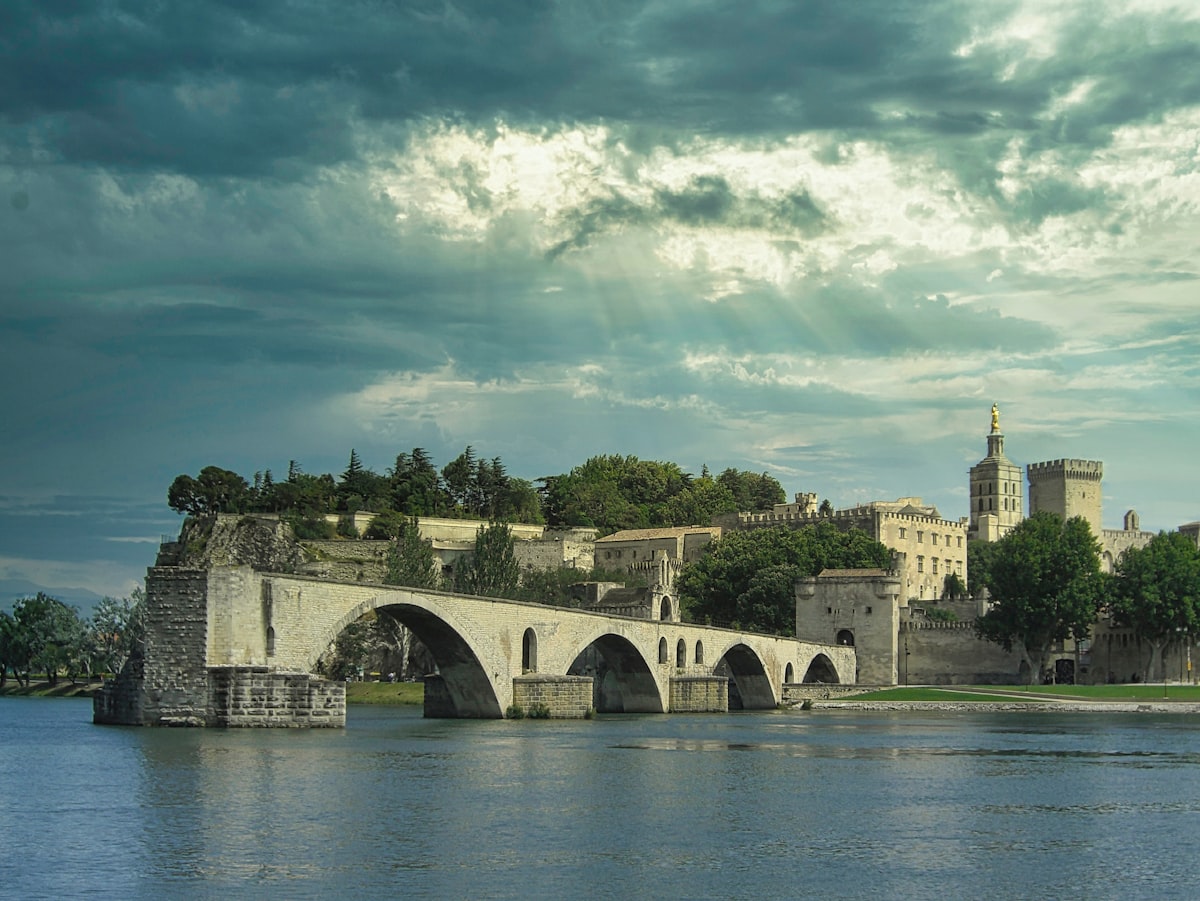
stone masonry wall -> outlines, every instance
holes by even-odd
[[[147,575],[145,659],[142,705],[142,722],[151,725],[204,725],[208,720],[207,627],[207,572],[200,570],[153,567]]]
[[[208,725],[234,727],[344,727],[346,718],[345,683],[316,679],[307,674],[270,672],[267,667],[212,667],[209,672],[210,703],[211,715]]]
[[[536,706],[545,706],[549,711],[549,717],[557,719],[575,719],[584,718],[592,707],[593,693],[593,679],[588,676],[556,676],[531,674],[513,678],[513,704],[528,712]]]
[[[901,622],[898,655],[899,680],[901,684],[1013,684],[1020,681],[1020,655],[1005,651],[997,644],[975,637],[973,622],[935,623]]]
[[[709,676],[683,676],[671,678],[669,693],[669,711],[673,713],[678,712],[727,712],[729,708],[728,693],[728,681],[727,677]]]

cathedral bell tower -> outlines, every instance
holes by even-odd
[[[996,541],[1013,529],[1023,518],[1023,473],[1020,467],[1010,461],[1004,454],[1004,434],[1000,431],[998,406],[993,404],[991,410],[991,429],[987,436],[987,456],[971,468],[969,492],[970,510],[968,540]]]

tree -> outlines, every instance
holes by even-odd
[[[714,517],[721,514],[739,512],[732,494],[727,486],[714,480],[709,476],[703,475],[669,500],[663,506],[663,518],[674,525],[706,525],[712,522]]]
[[[467,562],[461,566],[455,576],[456,590],[469,594],[494,597],[513,597],[519,586],[520,570],[513,551],[511,529],[503,523],[491,523],[477,530],[474,552]]]
[[[1144,674],[1147,681],[1162,667],[1163,650],[1172,641],[1187,640],[1200,633],[1200,549],[1186,536],[1178,532],[1159,532],[1144,548],[1129,548],[1119,558],[1110,584],[1109,601],[1115,624],[1132,628],[1136,636],[1150,643],[1151,655]]]
[[[23,671],[26,686],[31,672],[44,672],[52,685],[60,672],[66,668],[72,673],[86,634],[86,630],[75,609],[39,591],[35,597],[19,599],[13,605],[13,621],[17,638],[14,649],[16,653],[14,670],[19,682]]]
[[[410,454],[399,454],[389,475],[390,480],[392,505],[395,510],[406,514],[420,516],[434,516],[444,512],[446,505],[445,497],[440,487],[439,476],[427,452],[421,448],[414,448]]]
[[[420,536],[418,521],[415,516],[401,521],[396,537],[387,554],[387,572],[384,578],[385,584],[424,588],[437,588],[440,581],[436,560],[431,543]]]
[[[985,587],[989,593],[993,593],[991,574],[1000,543],[978,540],[972,540],[967,543],[967,571],[970,577],[972,594],[977,597],[981,596]]]
[[[1061,517],[1041,510],[1017,525],[996,547],[990,575],[993,607],[976,622],[977,633],[983,638],[1001,645],[1007,652],[1018,648],[1028,668],[1028,678],[1032,681],[1045,671],[1052,645],[1070,638],[1085,639],[1097,616],[1104,587],[1099,567],[1099,546],[1085,519],[1076,516],[1064,522]]]
[[[20,683],[19,662],[24,659],[25,653],[21,646],[21,639],[14,619],[7,611],[0,611],[0,689],[6,684],[8,673],[10,668]]]
[[[795,579],[815,575],[827,568],[889,567],[892,553],[859,529],[840,530],[830,522],[798,529],[782,527],[730,532],[709,545],[703,558],[685,567],[677,582],[685,617],[691,622],[707,622],[718,625],[733,625],[750,630],[793,635],[795,627]]]
[[[168,505],[179,514],[202,515],[217,513],[239,513],[247,511],[252,497],[249,484],[237,473],[214,466],[208,466],[201,470],[196,480],[185,474],[176,477],[168,490]]]
[[[141,643],[144,637],[145,594],[140,587],[134,589],[130,596],[118,599],[105,596],[96,606],[90,621],[91,642],[95,650],[94,665],[103,672],[116,673],[120,671],[131,654]]]
[[[734,497],[737,512],[769,511],[775,504],[786,502],[786,494],[781,484],[767,473],[756,473],[728,468],[718,476],[717,481],[728,489]]]

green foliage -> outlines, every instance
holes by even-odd
[[[542,508],[547,522],[553,525],[592,526],[607,534],[622,530],[681,525],[708,524],[714,515],[742,510],[763,510],[783,501],[785,496],[782,486],[767,474],[744,473],[728,468],[715,481],[705,470],[699,479],[694,479],[673,463],[641,460],[634,456],[600,455],[591,458],[568,473],[541,479]]]
[[[179,514],[202,515],[217,513],[240,513],[248,510],[251,499],[248,482],[237,473],[214,466],[206,466],[199,474],[198,478],[194,479],[185,474],[176,477],[168,490],[168,505]]]
[[[513,599],[578,609],[583,603],[572,591],[572,586],[587,582],[615,582],[631,586],[644,584],[644,580],[624,570],[606,570],[598,567],[588,571],[565,568],[557,568],[549,570],[536,569],[523,572],[517,591],[509,597]]]
[[[11,657],[9,665],[20,682],[23,676],[27,685],[30,672],[45,672],[52,685],[64,669],[71,674],[80,671],[81,658],[85,656],[87,633],[86,627],[75,609],[54,598],[39,592],[36,597],[19,599],[13,605],[9,653]]]
[[[511,530],[506,524],[494,522],[477,530],[474,552],[455,574],[455,589],[464,593],[492,597],[513,597],[519,587],[520,569],[514,555]]]
[[[510,719],[524,719],[526,715],[524,708],[520,704],[513,703],[508,706],[505,711],[505,718]]]
[[[1064,522],[1053,514],[1041,511],[1024,520],[999,542],[992,560],[990,578],[994,607],[976,622],[978,635],[1011,651],[1016,647],[1027,658],[1030,679],[1036,678],[1045,667],[1051,645],[1069,638],[1085,639],[1098,614],[1103,588],[1098,558],[1099,546],[1086,521],[1078,516]]]
[[[333,538],[335,534],[335,526],[326,520],[322,514],[315,513],[286,515],[282,518],[291,527],[295,537],[300,540],[324,540]]]
[[[999,550],[1000,542],[990,542],[978,540],[972,540],[967,543],[967,571],[970,577],[973,595],[979,596],[985,587],[989,593],[994,594],[991,575],[994,561]]]
[[[1132,628],[1137,636],[1152,645],[1152,657],[1145,676],[1150,679],[1156,656],[1160,661],[1162,649],[1172,640],[1183,640],[1200,633],[1200,549],[1186,536],[1178,532],[1160,532],[1143,548],[1130,548],[1120,556],[1109,584],[1108,600],[1115,624]]]
[[[386,584],[423,588],[437,588],[441,581],[431,543],[420,536],[418,521],[416,517],[401,520],[395,540],[387,553],[387,572],[384,579]]]
[[[95,652],[93,666],[101,672],[118,673],[133,651],[141,645],[145,631],[145,593],[139,586],[127,597],[118,599],[105,596],[95,607],[90,623],[90,638]]]
[[[535,719],[549,719],[551,715],[551,710],[548,705],[541,703],[536,703],[531,705],[527,713],[528,718]]]
[[[367,540],[393,540],[398,537],[409,517],[397,511],[389,510],[375,516],[364,531],[363,538]]]
[[[831,523],[822,523],[797,530],[781,527],[732,532],[710,544],[704,558],[684,568],[677,583],[684,615],[689,621],[725,625],[737,624],[744,629],[794,636],[795,622],[795,579],[815,575],[827,568],[886,568],[892,556],[886,547],[859,530],[840,531]]]
[[[354,515],[349,513],[339,516],[335,530],[336,536],[349,539],[355,539],[359,538],[359,534],[355,524],[355,520]]]
[[[967,597],[966,587],[962,580],[957,573],[947,573],[944,579],[942,595],[941,596],[943,600],[959,600]]]

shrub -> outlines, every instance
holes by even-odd
[[[529,719],[548,719],[551,715],[551,710],[547,705],[540,703],[535,703],[530,708],[528,712]]]
[[[523,719],[526,715],[524,708],[520,705],[515,703],[509,705],[505,712],[505,718],[510,719]]]

